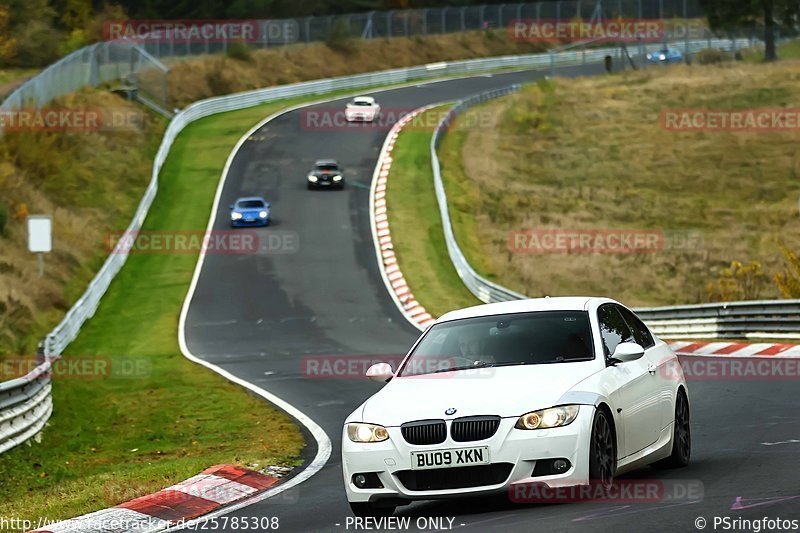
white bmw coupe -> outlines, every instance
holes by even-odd
[[[634,313],[617,302],[606,298],[565,297],[523,300],[468,308],[447,313],[425,331],[396,370],[384,363],[371,366],[366,376],[388,383],[353,412],[345,421],[342,439],[343,476],[348,501],[356,516],[378,516],[392,514],[397,506],[413,501],[507,492],[523,486],[564,487],[593,486],[611,487],[615,475],[643,466],[676,467],[688,465],[691,448],[687,386],[676,355]]]
[[[345,111],[345,117],[347,122],[374,122],[380,114],[380,106],[373,97],[363,96],[358,96],[346,104]]]

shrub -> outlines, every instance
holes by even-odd
[[[780,248],[785,258],[787,265],[782,272],[774,274],[773,279],[784,298],[800,298],[800,257],[796,254],[781,244]]]
[[[353,41],[348,22],[343,18],[337,18],[333,23],[325,42],[328,47],[334,50],[341,51],[348,51],[352,49],[353,45]]]
[[[764,288],[767,276],[763,271],[760,262],[755,261],[745,265],[738,261],[733,261],[728,268],[723,269],[722,276],[714,283],[710,281],[707,285],[707,296],[710,301],[724,301],[753,300],[758,298]]]
[[[228,47],[226,53],[227,57],[237,60],[247,62],[252,62],[252,49],[244,42],[237,41],[231,43]]]

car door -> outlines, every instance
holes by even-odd
[[[648,358],[644,356],[634,361],[613,364],[609,362],[606,372],[610,380],[615,384],[616,388],[612,393],[617,411],[623,423],[622,435],[618,435],[618,457],[622,458],[637,452],[656,442],[661,426],[661,414],[659,410],[659,389],[655,369]],[[607,361],[619,343],[626,342],[636,342],[632,332],[616,305],[612,304],[605,304],[598,309],[598,317],[603,345]]]
[[[656,368],[656,386],[660,389],[658,401],[662,429],[666,428],[674,420],[674,396],[675,382],[670,370],[672,364],[676,363],[671,352],[667,346],[662,343],[659,347],[655,346],[655,339],[645,324],[631,311],[623,306],[617,306],[631,330],[635,341],[645,348],[645,357],[649,359],[649,368]]]

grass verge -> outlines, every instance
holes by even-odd
[[[256,466],[296,461],[304,444],[301,435],[288,417],[211,372],[184,359],[177,345],[177,319],[197,258],[191,254],[133,254],[113,283],[96,314],[69,349],[65,358],[99,358],[115,364],[135,364],[135,369],[122,376],[95,375],[73,376],[54,380],[55,413],[39,443],[18,448],[0,456],[0,497],[6,517],[62,519],[106,507],[188,478],[214,463],[231,463]],[[177,140],[162,171],[160,189],[143,229],[147,231],[204,230],[224,161],[242,133],[266,115],[296,102],[285,101],[202,119],[186,128]]]
[[[54,380],[55,413],[39,442],[0,455],[0,495],[6,516],[34,519],[42,516],[54,521],[103,508],[158,490],[194,475],[215,463],[236,463],[256,468],[278,463],[296,463],[304,444],[298,428],[284,415],[211,372],[184,359],[177,344],[177,321],[197,259],[193,254],[132,254],[110,287],[93,319],[87,323],[63,359],[110,362],[111,375],[72,376]],[[179,135],[161,172],[159,191],[142,231],[205,230],[214,195],[225,160],[241,135],[265,116],[299,103],[322,99],[319,95],[281,101],[209,117],[191,124]],[[349,94],[350,90],[327,94],[324,98]]]
[[[429,147],[432,133],[428,128],[416,128],[408,125],[400,134],[394,148],[391,174],[387,184],[387,208],[393,243],[399,264],[411,290],[419,302],[434,316],[439,316],[448,311],[481,303],[464,286],[447,254],[439,211],[433,185]],[[448,106],[429,110],[425,115],[439,117]],[[419,123],[431,124],[434,119],[423,115]]]
[[[720,66],[681,66],[609,76],[542,82],[513,96],[472,109],[443,143],[440,153],[452,213],[466,222],[455,224],[458,239],[475,267],[504,285],[529,295],[609,294],[633,306],[681,304],[709,301],[781,297],[771,277],[785,266],[779,242],[795,250],[800,244],[797,210],[799,161],[796,130],[739,133],[727,131],[698,132],[670,131],[662,127],[661,110],[711,110],[798,107],[797,61],[756,65],[739,62]],[[663,246],[654,253],[519,253],[508,244],[512,230],[618,230],[663,232]]]

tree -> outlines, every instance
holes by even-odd
[[[775,42],[777,26],[781,25],[789,27],[794,27],[800,8],[799,0],[700,0],[706,12],[711,28],[733,33],[741,29],[754,30],[762,25],[765,45],[765,61],[772,61],[777,59]]]

